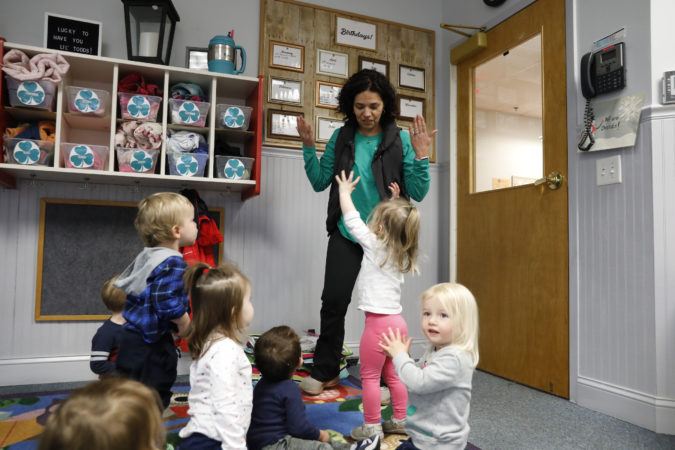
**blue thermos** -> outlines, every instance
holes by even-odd
[[[234,30],[231,30],[227,36],[221,35],[214,36],[209,42],[208,51],[208,67],[209,71],[235,75],[244,72],[246,65],[246,53],[243,47],[235,45],[233,38]],[[236,66],[236,51],[240,50],[241,66],[237,71]]]

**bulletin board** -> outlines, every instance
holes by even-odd
[[[37,269],[35,299],[35,321],[79,321],[107,319],[110,315],[101,299],[100,292],[104,281],[123,271],[143,248],[143,244],[133,224],[137,211],[137,203],[112,201],[55,199],[42,198],[40,206]],[[222,234],[223,214],[222,208],[212,208],[208,213],[217,222]],[[222,256],[222,243],[217,254]]]
[[[292,0],[261,0],[259,67],[264,79],[264,115],[265,129],[263,145],[301,149],[301,141],[293,133],[292,126],[297,115],[303,115],[312,125],[318,149],[323,150],[330,132],[341,125],[343,117],[335,111],[333,94],[354,73],[366,66],[384,71],[399,95],[398,103],[403,105],[408,117],[400,116],[396,123],[402,128],[407,129],[412,126],[415,111],[422,111],[429,130],[435,129],[435,31]],[[435,144],[431,150],[431,160],[435,161]]]

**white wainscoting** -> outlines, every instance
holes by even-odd
[[[327,192],[314,193],[306,179],[300,152],[264,149],[261,196],[242,202],[237,195],[205,191],[201,193],[208,206],[225,208],[225,257],[237,263],[252,281],[255,316],[250,332],[260,332],[283,322],[299,330],[319,327],[320,297],[323,283],[326,243],[325,223]],[[0,385],[13,385],[85,380],[93,378],[87,367],[91,339],[99,322],[34,322],[34,307],[39,209],[39,200],[43,197],[74,199],[136,201],[157,190],[110,185],[45,182],[21,181],[15,190],[0,189],[0,252],[2,256],[0,273]],[[448,167],[431,165],[432,189],[419,207],[422,215],[421,249],[423,256],[420,276],[407,277],[403,292],[404,313],[412,336],[420,338],[418,294],[431,285],[447,279],[447,244],[448,227],[447,222],[449,203],[445,189]],[[352,306],[346,320],[346,342],[356,350],[363,325],[363,315]],[[182,358],[180,365],[181,373],[185,373],[190,358]]]

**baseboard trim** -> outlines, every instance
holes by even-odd
[[[89,381],[98,378],[89,369],[89,354],[57,357],[26,358],[8,359],[0,360],[0,386],[12,386],[74,382]],[[184,355],[178,361],[178,375],[189,374],[189,367],[191,359],[188,355]]]
[[[642,427],[658,433],[667,434],[675,434],[675,399],[664,398],[586,377],[577,377],[577,403],[581,406],[603,413]]]
[[[89,354],[84,355],[77,355],[50,357],[0,359],[0,386],[12,386],[75,382],[93,380],[97,377],[89,370]],[[427,343],[426,339],[417,339],[412,341],[411,354],[415,359],[422,355]],[[183,354],[178,361],[178,375],[188,375],[191,359],[188,354]],[[344,342],[354,353],[353,359],[359,357],[359,341]]]

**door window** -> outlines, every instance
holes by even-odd
[[[542,88],[541,53],[541,34],[532,38],[509,50],[477,66],[474,72],[474,137],[475,141],[473,158],[474,176],[473,192],[481,192],[533,183],[537,179],[543,175]]]

